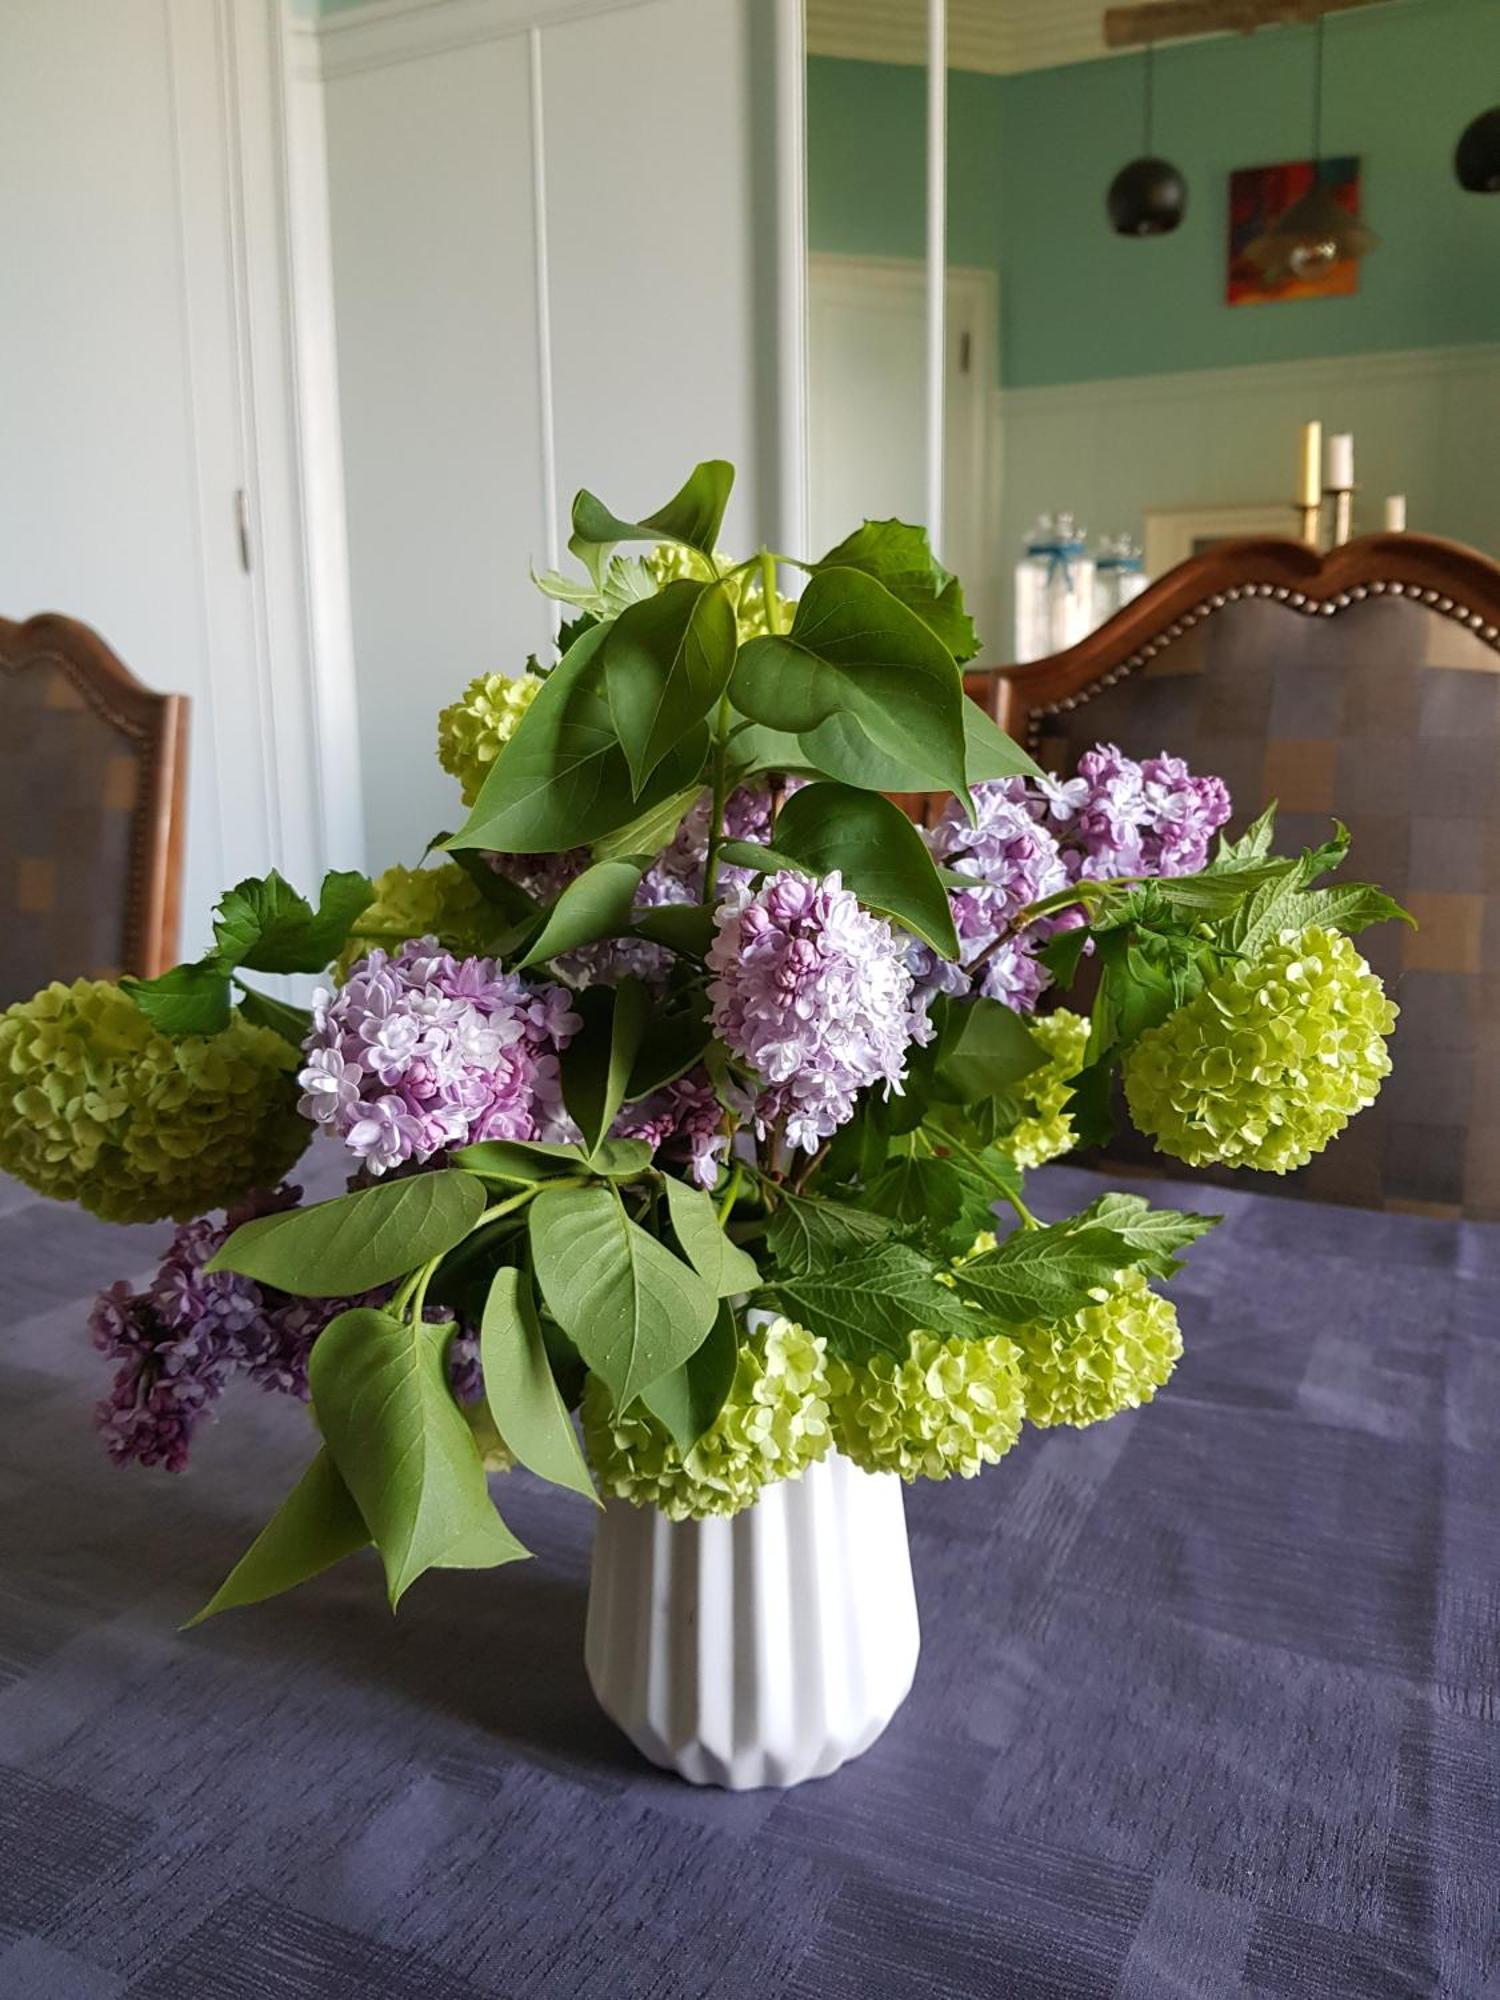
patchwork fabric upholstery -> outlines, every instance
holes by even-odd
[[[47,617],[19,627],[0,624],[0,1007],[30,994],[52,980],[153,972],[171,958],[175,897],[174,835],[182,701],[142,689],[94,634],[68,620]]]
[[[1332,1147],[1300,1173],[1265,1185],[1339,1201],[1493,1219],[1500,1217],[1500,651],[1482,635],[1422,604],[1384,595],[1353,603],[1333,615],[1309,615],[1265,598],[1229,602],[1166,643],[1145,665],[1057,715],[1034,718],[1033,743],[1043,764],[1064,771],[1095,741],[1112,741],[1137,758],[1167,749],[1227,781],[1238,805],[1230,831],[1239,831],[1269,798],[1280,802],[1278,847],[1290,853],[1325,837],[1334,817],[1351,828],[1354,876],[1378,881],[1415,913],[1420,929],[1386,926],[1361,935],[1360,944],[1402,1009],[1392,1051],[1395,1068],[1375,1106],[1356,1119]],[[1133,1139],[1120,1145],[1142,1161],[1157,1157]]]

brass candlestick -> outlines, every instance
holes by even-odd
[[[1301,538],[1314,549],[1320,546],[1322,494],[1322,424],[1314,419],[1303,426],[1297,504],[1301,519]]]

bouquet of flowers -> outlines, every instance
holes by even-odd
[[[117,1285],[98,1299],[91,1330],[118,1370],[99,1419],[115,1459],[180,1468],[217,1395],[236,1374],[309,1401],[320,1446],[300,1481],[201,1615],[282,1592],[373,1542],[394,1604],[431,1567],[490,1568],[527,1554],[495,1508],[486,1473],[518,1463],[592,1501],[599,1491],[680,1518],[733,1513],[829,1452],[906,1479],[971,1476],[1005,1456],[1024,1423],[1087,1425],[1152,1399],[1182,1352],[1176,1311],[1159,1288],[1209,1222],[1117,1191],[1046,1227],[1027,1208],[1024,1172],[1106,1135],[1117,1103],[1173,1159],[1288,1171],[1326,1144],[1380,1086],[1395,1012],[1349,934],[1402,912],[1374,887],[1322,881],[1344,861],[1346,835],[1293,859],[1273,854],[1271,812],[1230,841],[1225,787],[1166,754],[1138,763],[1103,745],[1054,782],[964,696],[960,667],[978,648],[959,588],[912,526],[870,521],[816,562],[719,552],[731,468],[707,462],[660,511],[631,522],[581,492],[569,542],[582,574],[538,579],[568,609],[553,663],[475,680],[439,719],[439,749],[469,812],[414,868],[328,876],[315,907],[273,873],[220,899],[210,954],[152,981],[56,985],[0,1016],[0,1165],[38,1189],[122,1221],[170,1216],[182,1224],[145,1292]],[[311,1205],[285,1179],[315,1133],[347,1154],[349,1192]],[[254,974],[323,974],[307,1013],[256,988]],[[924,834],[886,794],[947,795]],[[1088,1015],[1054,1004],[1086,977]]]

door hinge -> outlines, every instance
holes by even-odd
[[[253,570],[247,498],[245,489],[236,489],[234,497],[234,512],[240,559],[243,571],[248,574]]]

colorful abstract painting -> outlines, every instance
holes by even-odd
[[[1267,271],[1264,261],[1249,253],[1263,242],[1292,207],[1315,193],[1325,201],[1334,203],[1357,223],[1360,212],[1360,159],[1354,155],[1234,170],[1230,175],[1226,303],[1236,305],[1351,295],[1358,290],[1359,259],[1351,255],[1336,256],[1321,268],[1289,270],[1280,265]]]

